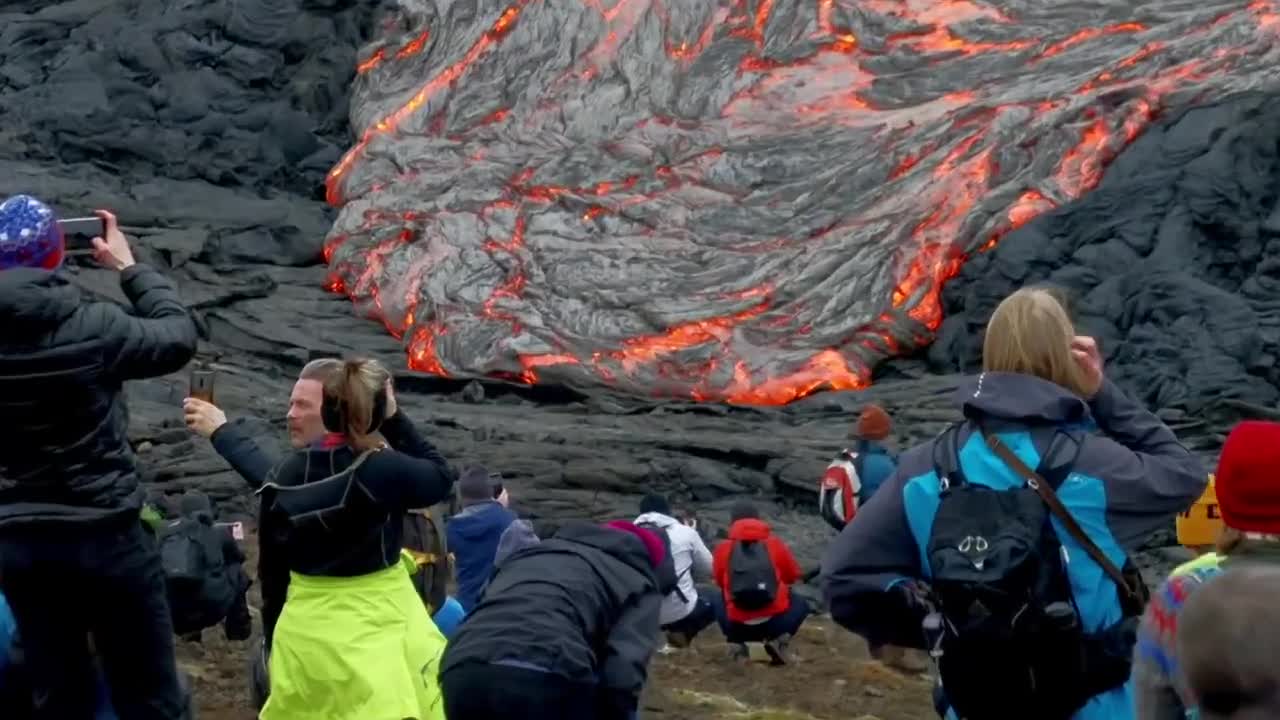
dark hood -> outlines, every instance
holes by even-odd
[[[0,271],[0,323],[4,328],[4,339],[22,339],[26,336],[38,335],[55,329],[80,306],[82,299],[81,291],[55,272],[24,268]]]
[[[1082,399],[1059,385],[1034,376],[1016,373],[988,372],[965,380],[957,390],[957,399],[966,417],[973,420],[993,419],[1012,421],[1032,425],[1088,423],[1092,422],[1088,404]]]
[[[637,570],[646,574],[652,574],[648,551],[643,542],[632,534],[582,521],[572,521],[561,526],[553,537],[557,539],[589,546],[606,553]]]

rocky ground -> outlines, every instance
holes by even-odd
[[[871,659],[863,640],[833,625],[827,617],[814,617],[805,625],[793,644],[793,663],[784,667],[770,667],[760,651],[749,664],[729,659],[721,634],[713,627],[700,636],[690,648],[657,654],[650,668],[650,682],[641,704],[641,720],[917,720],[931,715],[928,675],[901,673]],[[179,663],[193,681],[199,720],[253,720],[247,682],[250,650],[257,638],[247,643],[227,642],[218,628],[207,630],[199,643],[178,641]],[[256,590],[251,591],[251,604],[257,608]]]

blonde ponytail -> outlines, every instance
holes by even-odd
[[[335,402],[347,444],[358,452],[379,446],[379,441],[372,437],[371,432],[384,418],[374,416],[377,395],[383,391],[390,377],[390,373],[380,363],[372,359],[357,358],[344,361],[340,372],[334,373],[325,384],[324,391],[326,402]]]

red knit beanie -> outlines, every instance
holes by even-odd
[[[1280,535],[1280,423],[1259,421],[1246,421],[1237,425],[1228,436],[1221,454],[1215,479],[1215,491],[1225,526],[1244,532]]]
[[[639,527],[630,522],[619,520],[604,523],[605,527],[633,535],[643,543],[653,568],[658,568],[666,554],[665,546],[662,540],[650,530]]]
[[[890,417],[883,408],[875,404],[865,406],[858,420],[853,433],[854,437],[867,440],[878,441],[886,439],[890,434],[892,425]]]

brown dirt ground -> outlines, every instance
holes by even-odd
[[[807,623],[792,644],[792,664],[772,668],[762,658],[746,663],[731,660],[719,632],[712,628],[700,635],[691,648],[656,655],[650,669],[649,684],[641,705],[641,720],[914,720],[934,717],[926,677],[900,674],[869,658],[865,642],[821,617]],[[200,720],[252,720],[248,686],[248,651],[256,640],[240,644],[226,641],[219,627],[205,631],[203,643],[178,642],[179,665],[191,676]],[[256,586],[249,596],[252,606],[258,603]],[[255,537],[245,542],[246,550],[257,545]]]

